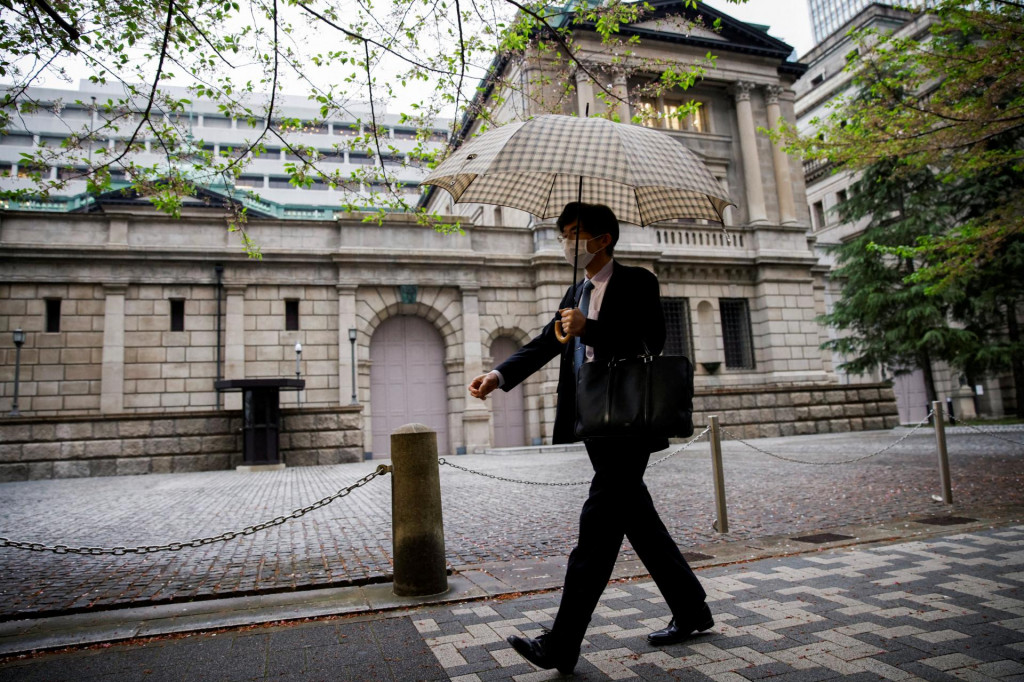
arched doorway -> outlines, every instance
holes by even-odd
[[[500,390],[491,393],[494,434],[494,447],[518,447],[527,445],[527,439],[524,409],[524,400],[523,383],[508,392]],[[497,337],[490,348],[495,367],[518,350],[518,345],[510,337]]]
[[[422,423],[437,431],[438,455],[450,454],[449,449],[447,404],[443,341],[434,327],[422,318],[411,316],[397,316],[385,320],[375,331],[370,341],[372,430],[372,449],[374,458],[390,458],[390,435],[396,428],[409,423]]]

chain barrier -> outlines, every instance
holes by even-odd
[[[437,460],[441,464],[468,473],[505,482],[520,484],[556,487],[568,487],[588,485],[592,482],[588,480],[569,482],[553,482],[533,481],[509,478],[475,470],[452,463],[442,457]],[[686,443],[679,446],[672,452],[647,465],[647,470],[658,465],[686,449],[704,436],[710,431],[710,427],[706,427],[702,432]]]
[[[228,541],[240,536],[247,536],[274,526],[280,525],[290,520],[299,518],[310,512],[325,506],[338,499],[345,496],[379,476],[390,473],[391,467],[382,464],[369,474],[337,492],[310,505],[293,511],[289,514],[236,531],[230,531],[216,536],[194,539],[190,541],[168,543],[163,545],[147,545],[135,547],[70,547],[66,545],[56,545],[50,546],[40,543],[18,541],[0,537],[0,547],[9,547],[40,552],[51,552],[55,554],[106,555],[122,556],[129,554],[148,554],[163,551],[179,551],[186,547],[198,547],[224,541]]]
[[[809,461],[791,458],[769,452],[750,443],[737,436],[724,427],[720,427],[722,432],[734,440],[750,448],[768,456],[781,460],[793,463],[824,466],[831,465],[847,464],[865,460],[879,455],[897,446],[912,435],[932,418],[933,413],[930,409],[928,414],[907,433],[897,440],[882,448],[872,453],[845,460],[822,462]]]
[[[976,426],[969,424],[955,424],[955,426],[962,427],[966,427],[974,431],[987,436],[1017,445],[1024,445],[1024,442],[1014,440],[994,434],[990,431],[980,429]]]

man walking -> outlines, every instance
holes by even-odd
[[[599,599],[608,582],[624,537],[628,538],[667,602],[673,617],[668,628],[647,636],[652,645],[673,644],[715,624],[705,601],[706,594],[659,517],[642,478],[651,453],[669,446],[665,438],[586,438],[585,445],[595,473],[581,513],[578,544],[570,554],[561,602],[552,628],[536,638],[508,637],[513,648],[534,665],[568,674],[574,669],[585,633]],[[615,357],[635,357],[647,350],[660,355],[666,336],[657,278],[644,268],[623,266],[612,259],[619,234],[618,220],[608,206],[574,203],[567,204],[557,222],[567,261],[573,265],[577,235],[580,261],[586,271],[586,278],[566,291],[557,314],[535,338],[492,371],[471,380],[469,394],[482,400],[495,389],[511,390],[556,356],[561,355],[553,443],[573,442],[576,411],[576,374],[582,362],[606,362]],[[555,325],[572,337],[564,346],[556,337]]]

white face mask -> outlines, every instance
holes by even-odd
[[[587,246],[589,242],[600,237],[594,237],[588,240],[580,240],[578,258],[576,255],[576,239],[566,239],[563,243],[563,250],[565,259],[569,265],[577,264],[579,267],[586,268],[604,247],[593,253],[589,252]]]

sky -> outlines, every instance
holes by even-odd
[[[807,53],[814,45],[812,34],[808,0],[749,0],[743,4],[737,4],[723,0],[705,0],[706,4],[735,18],[742,21],[770,26],[769,34],[793,46],[798,57]]]

